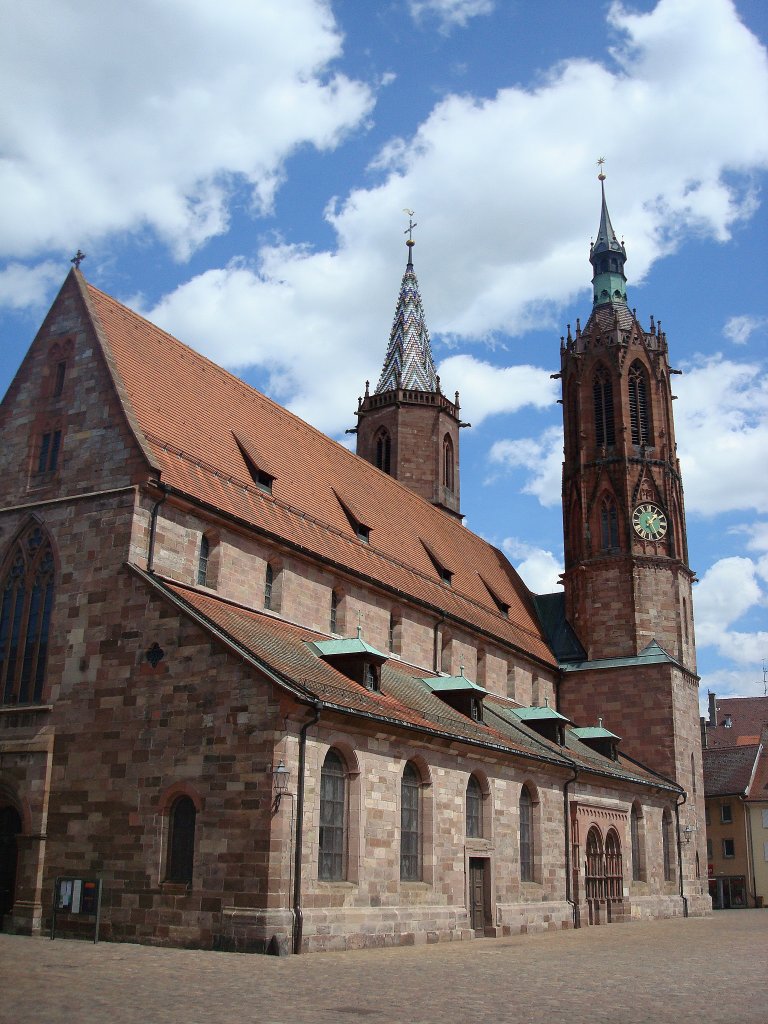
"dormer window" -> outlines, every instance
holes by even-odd
[[[544,738],[561,746],[565,746],[565,725],[571,721],[546,704],[543,706],[511,708],[513,714],[525,725]]]
[[[442,582],[450,586],[452,582],[453,571],[445,565],[428,544],[422,538],[421,542],[433,566]]]
[[[268,471],[257,457],[237,436],[233,434],[249,474],[252,480],[258,489],[268,494],[272,494],[273,490],[273,484],[276,477]]]
[[[483,722],[483,699],[487,692],[484,688],[463,675],[463,669],[459,676],[445,676],[425,678],[421,680],[431,692],[435,694],[449,706],[455,710],[476,722]]]
[[[348,678],[372,692],[379,692],[381,688],[381,667],[387,656],[380,652],[363,640],[359,629],[357,637],[311,642],[308,645],[313,652]]]
[[[480,579],[488,592],[500,614],[504,615],[506,618],[509,615],[510,605],[501,598],[481,575]]]
[[[360,516],[353,511],[348,501],[344,500],[333,488],[333,492],[337,499],[351,527],[358,539],[365,543],[370,543],[370,527],[364,523]]]
[[[598,718],[598,726],[578,728],[573,729],[573,734],[584,744],[602,756],[614,760],[618,760],[618,744],[621,738],[604,727],[602,718]]]

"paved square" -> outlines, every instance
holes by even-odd
[[[481,1024],[556,1024],[665,1024],[767,1024],[768,1010],[768,911],[725,911],[703,919],[655,921],[497,940],[280,958],[146,947],[142,946],[0,935],[0,1023],[7,1024],[220,1024],[254,1022],[261,1024],[318,1024],[363,1021],[375,1024]]]

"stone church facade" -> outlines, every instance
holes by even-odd
[[[623,245],[617,242],[603,198],[600,232],[592,252],[596,301],[586,326],[563,340],[565,593],[532,596],[502,553],[462,526],[459,481],[460,396],[446,397],[436,376],[410,245],[381,380],[359,400],[355,455],[70,272],[0,407],[3,495],[0,514],[0,909],[3,930],[33,933],[49,927],[55,878],[98,877],[103,887],[100,935],[115,940],[259,951],[294,952],[441,941],[708,911],[695,653],[681,479],[676,459],[666,338],[658,325],[645,332],[626,304]]]

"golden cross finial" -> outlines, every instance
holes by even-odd
[[[417,225],[417,223],[413,221],[414,211],[404,207],[403,213],[404,211],[409,217],[409,223],[408,228],[403,232],[409,236],[406,244],[409,246],[415,245],[412,238],[412,231]]]
[[[598,175],[598,180],[604,181],[606,176],[603,172],[603,168],[605,164],[605,158],[601,156],[596,162],[597,166],[600,168],[600,172]]]

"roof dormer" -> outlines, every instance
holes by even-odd
[[[453,709],[477,722],[483,722],[483,708],[482,701],[488,691],[465,676],[462,667],[459,676],[444,676],[423,678],[422,681],[430,691],[434,693]]]
[[[544,738],[563,746],[565,742],[565,724],[570,724],[570,720],[552,708],[545,702],[545,706],[510,708],[511,712],[527,726]]]
[[[572,730],[573,734],[583,743],[597,753],[612,760],[618,760],[618,752],[617,747],[621,738],[604,727],[602,718],[598,718],[598,725],[594,727],[588,727],[576,728]]]
[[[309,642],[308,646],[320,657],[348,678],[369,690],[379,693],[381,681],[381,665],[387,660],[387,656],[370,645],[362,639],[361,628],[359,627],[355,638],[344,638]]]

